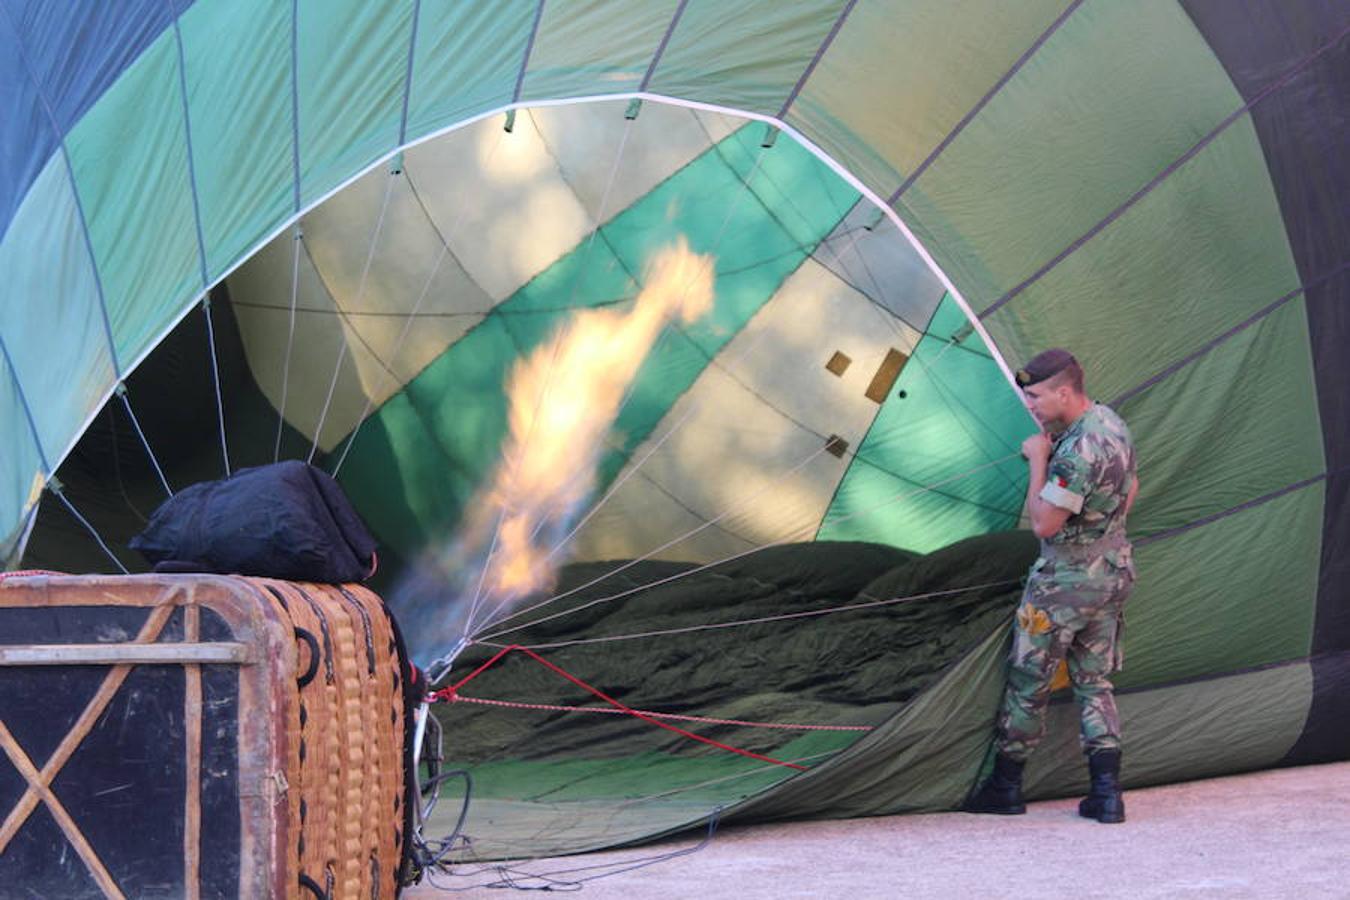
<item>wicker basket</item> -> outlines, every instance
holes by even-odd
[[[364,588],[209,575],[84,577],[38,575],[0,580],[0,889],[24,896],[388,898],[397,894],[408,822],[406,667],[396,629],[380,598]]]

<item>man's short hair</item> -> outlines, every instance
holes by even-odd
[[[1068,384],[1077,394],[1084,394],[1084,373],[1082,368],[1075,358],[1059,372],[1047,380],[1050,387],[1057,387]]]
[[[1056,387],[1067,384],[1080,394],[1084,392],[1084,376],[1082,368],[1072,353],[1062,348],[1053,348],[1044,351],[1031,358],[1015,375],[1015,379],[1022,388],[1045,382],[1051,382],[1047,386]]]

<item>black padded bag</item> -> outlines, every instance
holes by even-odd
[[[199,483],[178,492],[157,509],[144,531],[128,542],[161,571],[229,573],[311,582],[342,583],[363,581],[374,569],[375,541],[335,480],[321,470],[295,459],[239,471],[224,480]]]

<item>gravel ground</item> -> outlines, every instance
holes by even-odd
[[[1128,823],[1109,827],[1077,817],[1075,799],[1033,803],[1024,817],[998,817],[948,813],[724,828],[702,850],[585,884],[581,893],[592,898],[840,898],[950,897],[1201,898],[1350,898],[1350,762],[1255,773],[1127,792]],[[640,848],[516,864],[513,870],[536,873],[641,859],[697,846],[699,837],[691,836]],[[440,884],[469,889],[456,896],[499,899],[510,891],[484,886],[499,878],[491,870],[474,877],[439,877]],[[409,900],[428,900],[449,894],[425,883],[402,894]],[[540,886],[542,882],[516,878],[520,885]]]

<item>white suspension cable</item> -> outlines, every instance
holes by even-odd
[[[149,457],[156,474],[167,495],[172,498],[175,494],[168,483],[163,470],[147,438],[131,405],[125,383],[120,383],[114,391],[121,399],[126,412],[141,443]]]
[[[844,256],[845,252],[855,251],[876,295],[876,299],[872,304],[878,316],[903,345],[908,337],[901,331],[894,315],[880,303],[885,293],[858,246],[864,231],[872,233],[870,229],[859,226],[845,231],[849,242],[842,252],[827,238],[821,241],[833,255],[837,265],[852,277],[852,272]],[[940,394],[951,398],[1010,452],[1015,449],[993,428],[988,425],[953,391],[936,375],[936,365],[949,350],[960,343],[949,339],[931,362],[924,362],[917,343],[911,349],[910,358],[919,364],[922,379],[930,380]],[[969,429],[959,416],[953,416],[976,450],[982,450]],[[780,193],[799,217],[806,218],[789,193],[780,189]],[[1013,488],[1017,488],[1013,480],[1000,466],[995,469]],[[851,455],[865,463],[871,462],[855,452]],[[928,335],[921,333],[920,342]],[[917,381],[909,386],[917,387]]]
[[[723,220],[716,235],[711,249],[707,251],[709,256],[714,256],[722,241],[729,225],[738,210],[746,194],[753,192],[749,185],[759,170],[768,146],[762,144],[756,153],[750,171],[742,182],[744,190],[738,191],[736,198]],[[536,410],[541,409],[550,383],[553,365],[559,345],[555,343],[554,352],[549,364],[541,391],[540,403],[536,406]],[[616,413],[616,420],[633,393],[631,384]],[[685,285],[681,296],[681,300],[687,295],[695,279],[692,275]],[[614,166],[611,172],[610,179],[611,185],[621,157],[622,149],[622,143],[620,153],[616,158]],[[534,424],[538,419],[537,415],[531,419],[531,426],[526,438],[526,446],[533,432]],[[472,627],[472,616],[466,622],[465,640],[469,638],[471,632],[467,630]],[[478,598],[476,594],[471,609],[471,613],[476,612],[478,605]],[[627,134],[633,120],[629,120],[625,130],[625,144]],[[486,572],[486,566],[490,565],[492,553],[484,564]],[[600,228],[597,227],[596,231],[591,234],[592,241]],[[574,289],[579,281],[580,273],[578,273],[578,282],[574,282]],[[493,545],[496,545],[496,537],[494,533]],[[606,187],[606,197],[610,188]],[[600,218],[603,219],[603,210]]]
[[[812,525],[791,534],[788,538],[764,544],[647,584],[628,589],[617,594],[599,598],[580,605],[531,622],[513,626],[476,639],[478,642],[496,640],[507,634],[576,612],[598,604],[618,599],[698,573],[761,551],[793,542],[818,526]],[[877,510],[900,500],[907,499],[970,476],[1008,460],[1020,454],[1011,454],[914,490],[894,495],[881,503],[838,518],[834,522],[840,522]],[[503,622],[543,605],[539,604],[500,620]],[[589,586],[597,582],[593,581],[584,586]],[[558,598],[550,598],[546,603]]]
[[[655,444],[646,451],[636,465],[626,467],[616,481],[569,532],[553,546],[545,557],[545,561],[552,560],[575,536],[581,529],[617,492],[620,487],[640,471],[643,465],[672,437],[684,427],[696,412],[703,408],[705,398],[699,398],[691,401],[685,411],[676,422]],[[763,332],[750,340],[740,350],[740,357],[748,357],[752,348],[765,339],[767,333]],[[635,381],[629,385],[615,415],[616,420],[627,404],[636,385]]]
[[[646,451],[636,465],[626,467],[623,472],[602,498],[590,508],[584,517],[561,539],[551,548],[544,558],[545,562],[550,561],[567,545],[584,526],[618,491],[624,483],[639,473],[643,465],[672,437],[679,432],[695,413],[703,408],[704,397],[690,402],[689,406],[673,426],[651,447]],[[741,347],[741,356],[748,357],[751,349],[766,337],[767,332],[762,332]],[[498,610],[506,609],[521,595],[516,591],[498,603]],[[492,621],[490,614],[479,629],[491,627],[504,618]],[[530,537],[532,541],[545,523],[541,520]]]
[[[570,307],[573,303],[595,239],[604,221],[609,193],[616,178],[633,120],[626,119],[622,138],[609,172],[606,187],[602,195],[602,204],[598,211],[596,224],[585,246],[567,305]],[[510,477],[514,480],[520,463],[526,456],[552,384],[552,374],[562,342],[554,338],[549,360],[536,402],[533,407],[528,428]],[[492,564],[504,515],[499,513],[493,533],[488,554],[482,565],[482,574],[465,622],[464,639],[468,638],[474,617],[479,607],[488,572]]]
[[[283,360],[281,398],[278,410],[278,420],[274,448],[273,463],[279,461],[281,437],[283,433],[288,390],[289,371],[293,347],[296,319],[299,277],[299,270],[302,234],[298,217],[294,224],[292,271],[286,350]]]
[[[465,618],[465,623],[462,635],[458,644],[461,648],[467,646],[470,640],[472,623],[484,598],[484,589],[487,577],[500,535],[500,527],[507,511],[503,509],[498,513],[487,555],[480,571],[477,585],[468,614]]]
[[[551,560],[572,538],[641,467],[660,448],[676,433],[698,408],[698,404],[692,402],[689,407],[676,423],[669,429],[644,454],[637,464],[626,468],[597,503],[593,504],[590,509],[564,537],[558,541],[545,557],[545,561]]]
[[[339,299],[335,296],[333,300],[338,313],[337,320],[339,328],[339,352],[318,422],[315,428],[314,438],[306,461],[312,463],[319,443],[326,417],[329,411],[337,383],[349,344],[341,330],[346,321]],[[385,188],[379,214],[370,239],[359,282],[357,294],[353,306],[359,309],[364,296],[369,272],[383,227],[396,174],[389,172],[386,177]]]
[[[729,225],[738,210],[746,194],[751,192],[750,184],[759,170],[766,151],[769,147],[761,145],[755,156],[750,171],[742,182],[744,190],[738,191],[735,200],[729,209],[720,226],[708,255],[713,257],[719,248]],[[556,546],[550,552],[546,558],[550,559],[581,529],[579,524]],[[622,412],[632,395],[634,384],[630,384],[615,414],[616,420]],[[590,512],[586,518],[590,518],[615,492],[610,491]],[[639,464],[637,468],[630,471],[626,477],[631,477],[651,455],[650,451]],[[681,297],[682,301],[687,294],[693,282],[693,277],[685,285]],[[690,417],[691,411],[678,424],[675,430],[682,426]],[[674,434],[674,430],[666,435],[662,442]],[[626,140],[627,128],[624,135]]]
[[[112,551],[95,526],[79,511],[65,494],[63,485],[53,476],[48,481],[46,488],[57,497],[79,524],[88,532],[103,551],[123,575],[130,574],[126,567]]]
[[[764,484],[755,492],[713,518],[634,559],[628,561],[616,568],[587,582],[508,615],[499,620],[499,624],[551,604],[604,581],[635,565],[700,533],[748,505],[776,484],[785,480],[826,451],[826,447],[822,446],[807,456],[782,475]],[[547,617],[532,624],[545,621],[553,617]],[[509,631],[526,626],[513,626]]]
[[[594,515],[597,510],[635,471],[630,469],[618,481],[598,504],[594,505],[582,520],[562,539],[556,544],[544,558],[543,563],[548,563],[576,532]],[[497,611],[508,608],[520,595],[520,591],[516,590],[502,599],[497,605]],[[476,611],[472,610],[467,622],[464,637],[466,643],[474,625]],[[541,517],[530,536],[532,543],[548,521]],[[672,429],[644,456],[644,461],[674,433]],[[486,621],[477,627],[490,627],[489,623],[492,619],[492,612],[485,617]],[[684,415],[686,419],[692,409]]]
[[[223,399],[216,345],[214,326],[212,321],[210,297],[208,293],[202,296],[202,308],[206,324],[218,418],[219,433],[225,476],[230,477],[231,470],[223,406]]]
[[[702,409],[705,398],[700,398],[693,401],[675,423],[640,459],[635,466],[625,467],[620,477],[606,493],[566,535],[554,545],[544,557],[544,561],[552,560],[576,535],[586,524],[617,492],[622,485],[634,475],[640,474],[640,470],[662,445],[676,435],[697,411]],[[738,351],[739,358],[748,358],[753,348],[766,338],[769,332],[761,332],[744,343]],[[518,591],[503,598],[497,605],[499,610],[508,610],[511,604],[521,596]],[[630,383],[618,408],[621,413],[637,385],[635,381]],[[547,523],[541,518],[531,535],[532,542]],[[491,627],[490,616],[489,621],[478,627]],[[579,476],[569,484],[573,484],[584,476]]]
[[[407,315],[389,357],[392,361],[397,358],[426,299],[445,259],[450,255],[450,243],[458,235],[460,227],[467,217],[468,204],[460,206],[450,228],[441,242],[441,247],[434,265],[423,285],[414,306]],[[376,393],[372,392],[368,397],[360,415],[331,474],[336,478],[361,428],[374,405]],[[485,156],[482,165],[488,167],[502,142],[504,131],[498,131],[496,139]],[[392,374],[385,370],[379,393],[383,393],[393,379]]]
[[[839,613],[900,604],[917,600],[964,593],[996,587],[1008,586],[1020,583],[1021,579],[1016,578],[956,588],[946,589],[884,599],[877,599],[840,606],[738,620],[591,638],[523,645],[525,649],[534,650],[551,649],[572,646],[632,640],[709,630],[716,630],[782,621],[816,617]],[[477,642],[485,646],[498,647],[510,646],[485,640]]]

